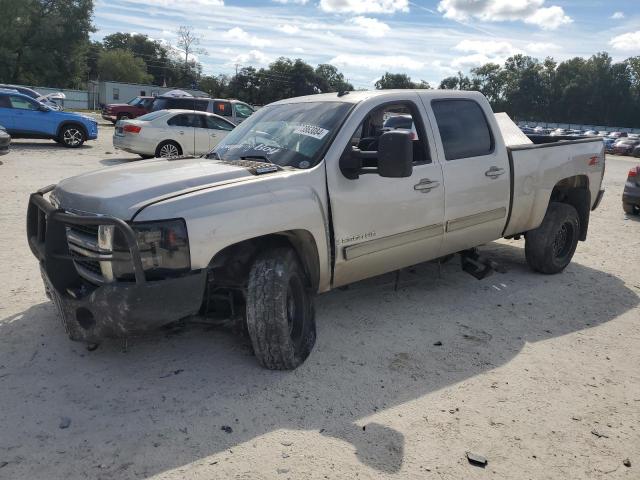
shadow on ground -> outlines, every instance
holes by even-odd
[[[478,281],[460,271],[455,260],[441,267],[427,263],[402,272],[396,292],[394,275],[384,275],[320,297],[317,302],[318,344],[305,364],[294,372],[271,372],[258,367],[247,342],[221,330],[195,325],[177,333],[164,333],[129,341],[126,354],[119,342],[106,343],[93,353],[66,338],[50,303],[40,304],[0,322],[0,423],[8,434],[0,437],[0,460],[9,462],[2,472],[12,478],[63,478],[85,472],[95,478],[145,477],[179,467],[233,447],[279,429],[315,430],[353,445],[359,461],[383,473],[397,473],[402,467],[405,448],[403,434],[379,423],[365,423],[368,416],[493,369],[515,358],[526,343],[543,341],[609,322],[638,304],[638,297],[615,276],[574,263],[562,275],[544,276],[529,272],[521,247],[493,243],[483,250],[508,268],[508,273]],[[60,417],[71,419],[69,429],[59,429]],[[103,463],[99,476],[91,467]],[[80,465],[64,459],[71,453]]]

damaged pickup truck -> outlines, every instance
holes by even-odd
[[[54,301],[70,338],[96,344],[106,338],[125,338],[195,314],[233,315],[242,319],[260,364],[271,369],[294,369],[306,359],[314,345],[316,337],[313,296],[356,281],[461,252],[463,268],[480,279],[491,265],[473,248],[499,238],[524,238],[526,261],[535,272],[556,274],[569,265],[579,240],[586,240],[590,213],[600,201],[605,158],[600,138],[533,144],[504,114],[494,114],[485,98],[477,92],[406,90],[324,94],[283,100],[264,107],[240,125],[206,156],[149,160],[112,167],[70,178],[30,195],[27,224],[29,246],[38,259],[47,292]],[[393,116],[402,116],[401,122],[387,121]]]

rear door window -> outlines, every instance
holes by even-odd
[[[488,123],[483,111],[476,101],[464,99],[448,99],[446,100],[433,100],[431,104],[433,109],[444,150],[446,161],[488,155],[494,151],[494,140]]]
[[[232,116],[232,111],[230,102],[222,101],[215,101],[214,104],[214,109],[213,113],[223,116]]]
[[[184,127],[192,127],[201,128],[202,126],[200,119],[200,115],[192,114],[181,114],[173,117],[167,121],[167,124],[171,126]]]

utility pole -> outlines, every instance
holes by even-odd
[[[239,65],[237,62],[235,65],[235,80],[234,97],[237,98],[238,98],[238,69]]]

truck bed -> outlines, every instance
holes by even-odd
[[[590,205],[593,206],[601,186],[605,162],[604,146],[601,138],[588,138],[573,140],[566,140],[562,137],[546,137],[545,139],[531,138],[535,143],[507,147],[510,169],[510,206],[504,236],[515,235],[538,227],[543,220],[553,189],[559,181],[572,177],[580,177],[579,181],[586,181],[590,194]],[[555,141],[549,139],[559,139]]]

